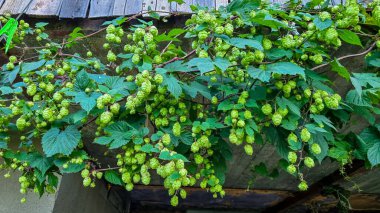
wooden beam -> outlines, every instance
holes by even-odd
[[[343,179],[340,170],[337,170],[331,174],[326,176],[314,184],[310,186],[307,191],[300,191],[293,193],[293,195],[285,199],[281,202],[274,206],[267,208],[264,212],[272,213],[273,212],[285,212],[289,209],[295,206],[300,205],[305,202],[312,199],[317,196],[321,194],[322,190],[327,186],[332,185],[336,182]],[[351,165],[345,167],[345,173],[349,176],[353,174],[363,170],[364,162],[359,160],[354,160]]]
[[[183,200],[180,198],[179,208],[207,208],[228,209],[232,208],[241,209],[263,209],[277,204],[288,197],[291,193],[286,191],[274,190],[258,190],[234,189],[230,188],[224,189],[226,193],[225,198],[213,198],[212,193],[206,191],[208,190],[195,187],[185,187],[187,194],[187,198]],[[152,186],[136,185],[134,189],[130,194],[130,198],[133,203],[142,203],[145,205],[149,205],[165,207],[170,207],[170,197],[166,189],[162,186]],[[119,190],[125,191],[125,188],[118,187]]]

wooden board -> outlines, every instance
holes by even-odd
[[[29,3],[29,0],[5,0],[4,4],[3,5],[0,10],[0,13],[3,14],[5,13],[16,14],[22,13]]]
[[[105,17],[112,16],[114,7],[114,0],[91,0],[89,12],[89,18],[101,17]]]
[[[156,4],[156,6],[155,10],[157,11],[161,11],[163,12],[159,12],[157,13],[161,16],[166,16],[170,15],[170,3],[167,1],[160,1],[158,0]]]
[[[143,4],[143,0],[127,0],[125,7],[125,13],[123,14],[127,15],[131,15],[140,13],[142,10]]]
[[[26,14],[30,15],[43,16],[54,16],[58,15],[62,2],[62,0],[34,0],[29,7],[26,13]]]
[[[150,10],[156,10],[156,8],[157,0],[144,0],[142,2],[142,8],[143,16],[146,17],[150,15],[147,13],[146,12]],[[161,0],[158,0],[159,1]]]
[[[217,9],[221,6],[227,6],[228,4],[228,0],[215,0],[215,8]]]
[[[208,7],[210,9],[215,8],[215,1],[213,0],[193,0],[193,3],[196,5],[198,5],[202,7]]]
[[[113,6],[113,10],[112,12],[113,16],[123,16],[125,12],[125,8],[126,6],[127,0],[115,0]]]
[[[187,13],[191,13],[192,11],[190,7],[190,5],[194,4],[193,3],[193,0],[184,0],[184,3],[179,5],[178,3],[177,6],[177,12]]]
[[[63,0],[59,16],[61,18],[85,18],[87,15],[87,11],[89,6],[90,0]]]

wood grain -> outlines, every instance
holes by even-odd
[[[26,13],[26,14],[30,15],[41,16],[54,16],[58,15],[62,4],[62,0],[34,0],[29,7],[29,8]]]
[[[113,10],[112,12],[113,16],[123,16],[125,13],[125,9],[127,1],[128,0],[115,0],[113,6]]]
[[[87,11],[89,6],[90,0],[63,0],[59,16],[61,18],[85,18],[87,14]]]
[[[114,0],[91,0],[90,6],[89,17],[92,18],[99,17],[103,17],[112,16],[113,14],[114,4]]]
[[[143,1],[141,0],[127,0],[127,2],[125,8],[125,13],[123,14],[127,15],[131,15],[139,13],[142,11]]]
[[[29,3],[29,1],[27,0],[5,0],[4,4],[3,5],[0,10],[1,15],[2,14],[7,13],[14,14],[18,14],[23,12],[25,8]]]

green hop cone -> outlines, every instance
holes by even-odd
[[[27,94],[30,96],[34,96],[36,94],[37,90],[37,86],[34,84],[32,84],[28,86],[27,89]]]
[[[291,164],[287,166],[287,172],[291,174],[295,174],[297,170],[295,166],[292,164]]]
[[[172,197],[170,201],[170,204],[173,206],[177,206],[178,204],[178,195],[177,197],[176,195]]]
[[[187,195],[186,191],[183,189],[181,189],[180,192],[180,196],[182,199],[186,199]]]
[[[261,109],[264,115],[270,115],[272,112],[272,108],[270,104],[267,104],[263,105]]]
[[[247,143],[244,147],[244,149],[247,155],[252,156],[253,154],[253,149],[252,145],[248,144]]]
[[[283,118],[281,114],[277,112],[273,114],[272,119],[273,124],[276,126],[280,125],[282,121],[282,117]]]
[[[308,185],[307,185],[306,181],[301,181],[298,186],[299,190],[302,191],[306,191],[308,189]]]
[[[289,134],[287,139],[288,141],[289,144],[292,140],[294,142],[298,142],[298,139],[297,134],[296,136],[293,132]]]
[[[316,154],[317,155],[321,153],[321,147],[318,145],[320,144],[314,143],[311,145],[311,149],[312,153]]]
[[[311,136],[311,135],[307,128],[303,128],[301,131],[301,140],[304,142],[308,142],[310,140]]]
[[[297,159],[297,154],[294,152],[289,152],[288,155],[288,159],[290,163],[296,163]]]
[[[167,146],[171,143],[171,139],[170,135],[166,133],[166,135],[165,133],[162,137],[162,143]]]
[[[172,130],[174,135],[176,136],[180,136],[181,132],[181,126],[179,122],[176,122],[173,126]]]
[[[313,168],[315,165],[314,160],[312,158],[308,157],[307,156],[304,160],[304,162],[305,166],[309,168]]]
[[[89,177],[85,177],[83,181],[83,186],[86,187],[90,186],[91,184],[91,178]]]

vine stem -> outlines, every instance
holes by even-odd
[[[365,55],[371,51],[376,45],[376,42],[375,42],[365,51],[360,53],[347,55],[340,57],[335,60],[339,61],[347,58],[357,57],[360,56]],[[328,63],[322,64],[314,67],[310,69],[312,70],[316,70],[326,66],[330,64],[333,61],[331,61]]]
[[[162,67],[168,64],[178,60],[183,60],[189,57],[195,53],[196,51],[197,50],[193,50],[186,55],[182,57],[175,57],[168,61],[159,65],[160,66],[155,66],[158,67]]]
[[[103,171],[116,170],[122,167],[110,167],[110,168],[96,169],[94,170],[96,171],[100,172],[98,171]]]
[[[91,37],[102,32],[108,28],[106,27],[104,27],[92,33],[79,37],[76,38],[72,41],[68,41],[61,44],[64,45],[71,43],[75,41],[78,41],[86,38]],[[148,11],[144,12],[141,12],[127,18],[126,22],[128,22],[132,20],[137,18],[138,16],[146,14],[153,12],[166,13],[174,15],[178,14],[176,13],[175,13],[164,11]],[[24,49],[28,50],[31,49],[40,49],[47,48],[44,46],[37,46],[33,47],[25,47]]]

